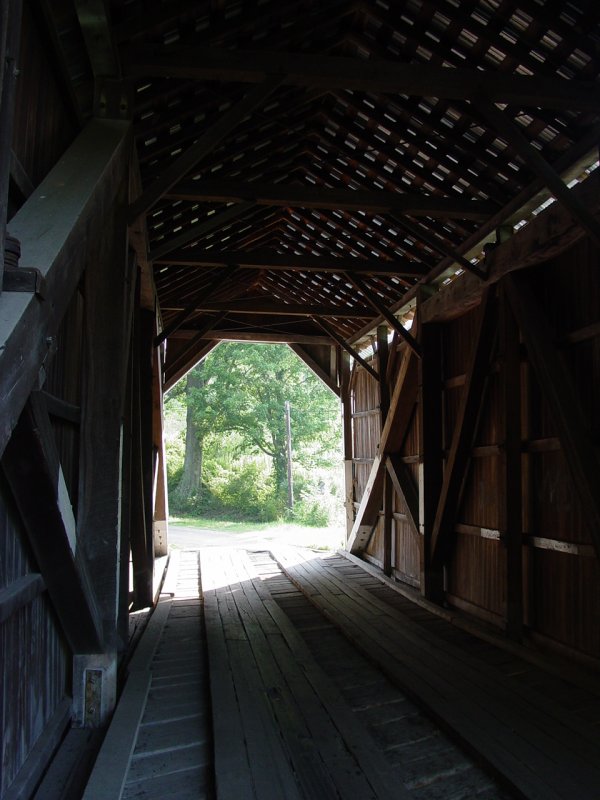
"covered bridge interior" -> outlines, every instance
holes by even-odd
[[[168,553],[166,473],[162,426],[163,393],[222,340],[287,343],[342,400],[347,534],[345,562],[307,566],[280,552],[277,567],[352,639],[344,609],[337,605],[343,574],[368,576],[351,601],[380,615],[389,613],[365,594],[371,584],[413,602],[434,626],[452,622],[543,672],[578,687],[560,703],[552,683],[552,720],[535,729],[501,715],[526,702],[523,692],[493,696],[492,679],[477,690],[496,704],[491,716],[509,738],[518,730],[528,772],[507,755],[507,742],[443,693],[428,696],[392,663],[407,643],[386,656],[356,634],[357,641],[498,775],[517,797],[599,797],[600,533],[600,197],[597,167],[600,130],[600,8],[595,0],[406,0],[402,2],[333,0],[4,0],[0,9],[0,567],[2,798],[33,798],[69,727],[87,731],[106,727],[124,682],[130,610],[154,605],[155,562]],[[391,794],[375,785],[387,769],[377,748],[361,760],[377,766],[368,792],[322,793],[309,783],[267,791],[253,775],[255,795],[216,782],[217,797],[404,797],[401,779]],[[195,596],[208,615],[220,606],[205,593],[252,578],[247,562],[212,556],[201,573],[213,580]],[[477,668],[445,665],[467,707]],[[247,601],[288,633],[262,588]],[[415,673],[438,652],[426,635],[430,650],[413,656]],[[179,796],[147,785],[129,797]],[[389,618],[390,637],[403,629],[396,610]]]

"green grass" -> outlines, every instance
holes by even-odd
[[[262,523],[257,523],[241,521],[230,521],[217,518],[216,519],[203,517],[184,516],[170,517],[169,525],[182,526],[237,533],[256,532],[262,532],[281,527],[285,523],[281,521],[277,521]]]

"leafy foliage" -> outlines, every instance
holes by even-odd
[[[240,518],[259,520],[275,519],[282,513],[287,486],[286,437],[284,406],[286,400],[290,402],[294,468],[298,475],[297,493],[299,498],[293,517],[307,524],[323,524],[329,513],[329,502],[324,502],[322,471],[340,460],[340,425],[338,400],[310,371],[287,346],[226,343],[214,349],[199,367],[189,375],[187,388],[180,384],[167,400],[166,411],[168,416],[171,402],[181,416],[182,403],[187,403],[187,436],[194,436],[199,444],[195,449],[202,459],[202,485],[193,491],[185,477],[182,461],[183,447],[181,440],[169,446],[169,457],[175,457],[180,465],[179,469],[170,465],[170,474],[186,492],[172,492],[172,506],[177,512],[218,513]]]

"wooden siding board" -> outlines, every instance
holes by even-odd
[[[537,631],[548,637],[575,649],[598,658],[600,654],[600,565],[597,560],[545,550],[533,550],[531,554],[532,566],[532,623]]]
[[[13,130],[13,149],[32,184],[37,187],[72,141],[77,131],[70,111],[55,75],[52,63],[49,59],[45,40],[38,27],[30,3],[24,2],[23,7],[21,49],[26,67],[21,69],[17,83],[16,109]]]

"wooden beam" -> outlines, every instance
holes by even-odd
[[[389,357],[388,330],[387,325],[381,325],[377,327],[377,339],[376,354],[378,369],[379,399],[381,425],[381,429],[383,429],[389,408],[390,398],[389,385],[387,381],[387,369]]]
[[[257,108],[264,104],[269,97],[281,84],[281,77],[268,76],[258,86],[253,88],[236,104],[231,107],[201,135],[199,139],[161,173],[132,206],[130,210],[130,222],[134,221],[140,214],[147,213],[172,187],[192,170],[224,140],[226,136]]]
[[[127,237],[126,216],[129,177],[126,173],[121,176],[119,191],[101,213],[102,237],[88,257],[82,289],[85,300],[83,327],[79,497],[77,522],[81,548],[85,552],[91,579],[102,615],[108,649],[115,651],[125,647],[126,642],[120,641],[117,632],[128,615],[128,607],[119,603],[119,578],[130,562],[123,563],[121,548],[122,522],[121,506],[123,494],[121,442],[127,381],[131,321],[135,299],[136,267],[126,248]]]
[[[474,334],[472,349],[460,406],[455,424],[450,451],[447,461],[431,539],[431,559],[434,567],[444,563],[448,559],[452,546],[454,526],[457,517],[465,475],[478,425],[485,387],[487,381],[496,330],[495,303],[492,290],[486,291],[482,300],[477,329]]]
[[[37,297],[20,293],[7,293],[0,296],[0,452],[1,453],[48,356],[50,347],[82,273],[88,256],[98,244],[103,234],[104,221],[98,210],[110,208],[126,170],[130,155],[129,123],[92,120],[29,199],[11,220],[11,232],[21,243],[21,266],[38,268],[46,280],[47,294],[53,302],[40,302]]]
[[[406,466],[403,462],[399,454],[395,453],[387,456],[385,466],[393,487],[396,493],[406,507],[408,521],[417,536],[419,533],[419,500],[418,491]]]
[[[207,341],[212,340],[208,334],[211,329],[226,317],[225,312],[205,320],[203,325],[195,331],[194,336],[182,347],[175,351],[174,357],[171,357],[172,348],[167,347],[167,352],[165,364],[165,375],[168,383],[168,377],[179,371],[180,368],[186,367],[194,357],[196,352],[202,349]],[[218,343],[217,339],[214,344]]]
[[[372,317],[371,309],[349,306],[284,303],[276,300],[250,298],[232,300],[214,301],[199,299],[193,309],[189,305],[190,313],[203,311],[214,312],[224,311],[239,314],[258,315],[265,314],[279,316],[286,316],[327,317],[368,319]],[[163,312],[183,311],[180,306],[167,305],[162,307]],[[186,320],[188,315],[184,318],[182,313],[182,321]]]
[[[220,271],[207,286],[202,289],[195,295],[187,306],[181,310],[179,314],[169,323],[165,326],[163,330],[155,339],[155,346],[160,346],[168,337],[182,326],[199,308],[199,304],[208,300],[215,294],[220,287],[230,279],[237,270],[236,266],[229,266]],[[173,310],[164,308],[161,310]]]
[[[420,347],[418,343],[414,338],[404,327],[398,319],[388,310],[362,278],[345,272],[347,278],[363,295],[366,301],[378,312],[409,346],[418,357],[420,354]]]
[[[477,306],[485,287],[497,282],[506,275],[545,262],[562,254],[586,235],[571,213],[555,202],[506,241],[495,248],[486,258],[488,276],[485,284],[468,273],[434,293],[424,304],[422,310],[424,322],[442,321],[454,318]],[[589,211],[597,217],[600,212],[600,177],[597,170],[584,181],[570,190]]]
[[[507,276],[504,285],[513,312],[521,331],[529,359],[555,422],[563,451],[573,479],[574,489],[579,498],[589,534],[600,559],[600,458],[588,430],[571,374],[560,353],[553,344],[554,333],[537,300],[529,288],[523,275]]]
[[[365,274],[398,276],[403,277],[423,277],[425,273],[423,266],[418,263],[406,260],[386,261],[382,259],[332,256],[325,254],[321,256],[301,255],[286,253],[278,253],[272,250],[234,251],[205,250],[201,248],[188,247],[184,249],[170,251],[166,255],[154,258],[154,263],[199,268],[214,268],[235,264],[241,269],[266,269],[274,271],[302,270],[308,272]]]
[[[342,426],[344,469],[344,501],[346,524],[346,537],[350,536],[354,520],[354,477],[353,450],[352,413],[352,403],[350,385],[350,355],[343,350],[340,354],[340,396],[342,408]]]
[[[259,329],[253,330],[223,330],[212,328],[204,334],[206,339],[261,343],[288,343],[322,345],[328,345],[332,343],[331,337],[326,336],[286,332],[276,333]],[[188,340],[194,338],[197,332],[193,329],[180,329],[169,336],[171,341],[182,339]]]
[[[492,202],[440,197],[418,193],[340,189],[319,186],[295,184],[291,185],[251,183],[241,183],[236,181],[199,179],[180,182],[165,194],[166,198],[196,202],[216,202],[229,203],[252,202],[258,205],[356,211],[362,211],[375,214],[380,213],[406,214],[446,219],[462,219],[485,220],[498,210],[498,206]]]
[[[519,331],[508,301],[504,287],[501,282],[499,288],[500,368],[502,399],[502,422],[504,443],[501,453],[501,472],[499,484],[499,499],[501,539],[506,549],[506,632],[512,638],[521,641],[523,628],[523,569],[522,470],[521,395],[521,353]]]
[[[10,154],[10,179],[17,189],[23,201],[28,199],[35,189],[35,187],[13,149]]]
[[[600,224],[589,210],[568,187],[554,169],[528,140],[518,125],[496,106],[492,103],[482,103],[477,104],[484,116],[493,127],[521,157],[525,163],[545,184],[556,199],[565,207],[587,232],[598,246],[600,246]]]
[[[165,372],[164,392],[168,391],[188,372],[200,361],[208,355],[219,343],[218,341],[211,341],[205,340],[203,345],[190,356],[186,362],[179,360]]]
[[[128,226],[128,243],[134,252],[141,272],[140,303],[142,308],[155,310],[157,293],[153,268],[149,258],[148,234],[145,214],[140,216]],[[140,196],[142,188],[142,182],[137,152],[135,148],[130,165],[129,204]]]
[[[183,246],[198,239],[214,230],[227,225],[243,216],[256,207],[253,203],[239,203],[209,217],[204,221],[191,226],[181,234],[157,245],[148,255],[148,260],[154,262]]]
[[[8,212],[9,184],[11,164],[11,151],[14,113],[21,35],[22,0],[5,0],[0,9],[0,292],[2,291],[3,279],[6,225]]]
[[[389,472],[385,471],[383,477],[383,574],[389,577],[392,573],[393,565],[392,540],[394,531],[393,508],[393,490],[392,481]]]
[[[0,590],[0,624],[3,623],[19,610],[30,603],[46,589],[42,575],[38,573],[30,573],[11,582]]]
[[[378,518],[383,488],[383,476],[387,455],[400,450],[412,416],[417,396],[417,359],[412,350],[408,349],[405,354],[391,400],[389,413],[382,431],[378,448],[347,544],[348,551],[354,553],[360,552],[366,545]]]
[[[419,364],[419,384],[418,417],[420,446],[419,461],[419,496],[420,566],[420,588],[423,596],[434,602],[443,602],[443,574],[441,568],[431,562],[431,543],[435,520],[435,516],[443,482],[443,417],[444,399],[443,390],[442,329],[439,323],[423,323],[424,293],[419,292],[417,311],[418,333],[423,355]]]
[[[60,500],[60,477],[58,459],[49,420],[41,405],[29,402],[25,408],[5,449],[2,459],[2,466],[23,523],[27,538],[69,645],[74,653],[89,653],[102,651],[102,627],[94,595],[68,521],[68,510]]]
[[[418,241],[426,244],[433,250],[439,254],[450,259],[464,270],[483,280],[487,277],[485,271],[478,264],[473,264],[466,258],[457,251],[446,245],[439,239],[431,234],[420,226],[410,223],[404,220],[397,220],[397,224],[407,233]]]
[[[131,459],[130,463],[131,519],[129,535],[132,561],[134,608],[139,609],[153,605],[153,535],[152,524],[152,442],[151,409],[152,394],[151,385],[151,357],[154,320],[150,319],[151,327],[147,324],[149,312],[139,307],[135,308],[130,362],[131,378],[130,406],[128,412],[131,417]],[[138,298],[140,280],[138,274]]]
[[[119,77],[120,69],[116,46],[113,41],[112,32],[112,27],[107,14],[106,5],[102,0],[74,0],[74,4],[93,72],[95,77]]]
[[[133,76],[147,77],[156,76],[202,80],[223,80],[239,82],[261,83],[268,75],[282,75],[284,85],[290,85],[409,95],[468,100],[484,97],[494,102],[569,110],[598,110],[600,103],[598,85],[593,81],[580,81],[520,75],[464,68],[444,68],[423,63],[411,64],[376,59],[318,56],[313,54],[230,50],[176,46],[165,52],[164,46],[149,46],[132,47],[127,54],[126,72]]]
[[[303,346],[296,344],[289,344],[289,346],[296,354],[309,368],[332,392],[338,396],[340,395],[340,389],[336,382],[306,350]]]
[[[163,356],[164,348],[153,348],[152,367],[152,392],[153,406],[152,411],[153,435],[153,446],[155,462],[153,492],[153,528],[154,554],[156,558],[168,556],[168,521],[169,517],[168,503],[167,465],[164,430]]]
[[[379,380],[379,374],[365,359],[361,357],[355,349],[350,345],[324,320],[313,317],[313,321],[318,325],[344,350],[376,380]]]

